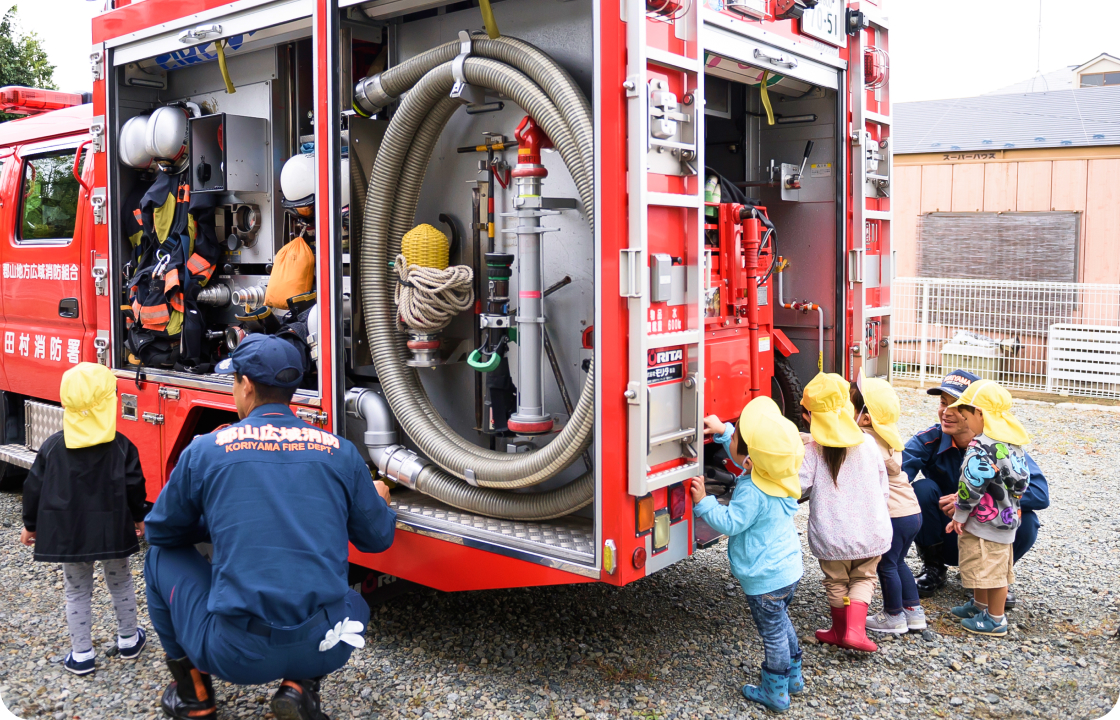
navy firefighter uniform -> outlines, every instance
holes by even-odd
[[[149,614],[169,659],[188,657],[198,669],[237,684],[260,684],[283,678],[317,678],[345,666],[354,647],[344,641],[320,650],[328,632],[346,619],[366,625],[370,617],[367,603],[347,585],[349,540],[362,552],[377,553],[391,547],[396,515],[379,496],[365,462],[351,442],[309,425],[295,416],[287,405],[271,404],[256,407],[243,421],[196,438],[183,452],[167,484],[146,520],[146,536],[151,547],[145,563]],[[192,546],[203,541],[213,542],[212,564]]]

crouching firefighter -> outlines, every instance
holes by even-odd
[[[344,666],[354,648],[363,646],[362,636],[370,615],[366,602],[347,585],[348,540],[363,552],[379,553],[391,547],[396,513],[387,506],[388,487],[373,478],[355,447],[345,439],[305,424],[288,407],[302,376],[303,359],[294,344],[277,337],[256,334],[248,337],[214,371],[234,375],[233,394],[241,421],[197,438],[185,449],[147,520],[146,536],[151,547],[145,561],[149,615],[165,651],[173,681],[162,695],[162,708],[171,718],[215,718],[216,708],[211,675],[235,684],[261,684],[282,680],[270,703],[275,716],[286,720],[329,720],[320,708],[320,679]],[[203,542],[213,543],[212,565],[193,546]]]

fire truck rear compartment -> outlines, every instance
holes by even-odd
[[[768,282],[767,302],[773,303],[773,327],[787,335],[799,352],[786,357],[775,347],[772,352],[774,365],[788,364],[796,377],[805,382],[818,372],[818,358],[826,372],[838,372],[835,311],[842,284],[837,277],[837,248],[842,246],[838,233],[837,213],[843,210],[843,148],[837,146],[838,91],[792,77],[767,74],[768,94],[776,123],[770,126],[760,88],[764,69],[741,57],[732,62],[709,53],[705,78],[706,122],[706,166],[737,185],[748,198],[764,206],[776,229],[776,254],[789,262],[784,272],[774,271]],[[819,341],[819,320],[816,311],[784,308],[779,301],[814,303],[823,308],[824,348]],[[766,388],[780,405],[782,389],[790,386],[778,377],[786,370],[772,370],[772,381]],[[798,191],[783,190],[782,183],[806,161]],[[813,144],[808,159],[803,155],[810,140]],[[715,339],[709,327],[708,341]],[[786,412],[792,418],[800,413]]]
[[[507,553],[588,567],[596,563],[593,456],[590,420],[593,407],[592,351],[585,346],[585,332],[595,324],[595,247],[588,221],[593,209],[590,180],[593,147],[585,136],[583,148],[557,137],[562,152],[545,151],[540,162],[547,171],[541,194],[555,207],[539,224],[555,229],[541,236],[545,329],[553,361],[533,359],[534,378],[518,379],[524,349],[509,342],[507,357],[514,381],[538,385],[543,413],[554,429],[539,436],[508,433],[486,387],[488,379],[464,362],[478,344],[478,315],[463,312],[441,334],[432,366],[416,370],[400,365],[400,373],[416,376],[407,405],[428,418],[438,418],[439,433],[458,440],[425,436],[446,454],[462,453],[456,477],[429,463],[420,479],[421,487],[445,497],[463,510],[402,486],[392,492],[402,528],[458,542],[505,549]],[[203,121],[215,116],[263,120],[265,149],[260,159],[260,186],[221,192],[217,226],[218,241],[230,240],[200,300],[214,360],[230,352],[219,334],[239,323],[235,316],[260,305],[275,256],[295,232],[281,205],[279,174],[286,160],[314,139],[309,23],[296,23],[284,33],[273,27],[259,34],[279,39],[227,50],[227,68],[237,93],[227,95],[218,62],[179,63],[161,56],[119,65],[114,93],[117,128],[133,117],[176,102],[198,104]],[[453,238],[449,263],[473,266],[480,278],[475,295],[485,301],[486,251],[518,254],[516,189],[508,174],[518,160],[515,135],[527,112],[508,96],[523,82],[512,73],[503,92],[482,88],[493,107],[479,114],[456,109],[437,141],[409,225],[428,222]],[[358,271],[363,218],[387,200],[377,186],[374,167],[388,123],[385,112],[370,120],[344,111],[341,128],[343,152],[353,163],[349,175],[353,228],[343,221],[343,322],[347,372],[353,383],[381,391],[370,342]],[[419,13],[383,23],[354,8],[341,36],[352,52],[342,62],[343,109],[350,107],[349,89],[368,72],[398,64],[458,37],[459,30],[477,25],[477,10],[459,5],[446,14]],[[577,93],[592,94],[591,2],[548,5],[548,34],[541,36],[540,4],[513,0],[502,3],[502,34],[532,39],[566,72],[575,77]],[[145,367],[142,376],[169,384],[228,393],[229,378],[174,368]],[[118,221],[134,209],[124,204],[145,174],[122,164],[115,148],[113,197],[118,198]],[[260,213],[253,243],[233,241],[233,216],[246,205]],[[496,152],[496,183],[478,165],[487,153],[455,153],[457,147],[481,145],[504,138],[505,150]],[[207,145],[191,134],[192,192],[199,192],[201,151],[215,152],[216,138]],[[138,369],[122,346],[127,330],[122,321],[118,328],[117,367],[130,373]],[[556,100],[553,113],[587,112],[570,94]],[[520,288],[516,260],[509,288],[511,317],[516,314]],[[364,422],[352,417],[346,432],[361,448]],[[487,247],[487,201],[495,202],[493,247]],[[556,378],[560,376],[577,411],[573,419],[562,398]],[[315,387],[297,392],[296,401],[324,402]],[[581,164],[582,194],[562,156]],[[420,450],[410,435],[399,433],[402,450]],[[526,56],[516,48],[509,66],[517,69]],[[119,263],[128,260],[128,245],[120,244]],[[494,519],[519,515],[549,520]],[[205,158],[214,173],[221,169],[212,157]],[[558,436],[574,438],[548,447]],[[241,150],[218,148],[231,157]]]

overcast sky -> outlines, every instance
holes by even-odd
[[[1038,53],[1039,0],[889,0],[887,11],[891,25],[891,87],[896,102],[976,95],[1029,78],[1035,73]],[[1120,0],[1042,0],[1042,73],[1069,65],[1080,64],[1105,51],[1120,57]],[[90,19],[104,4],[104,0],[21,0],[19,13],[25,28],[40,34],[57,69],[55,75],[59,87],[66,90],[88,90],[91,82],[88,66]],[[0,0],[5,9],[16,3]]]

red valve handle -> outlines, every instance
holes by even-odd
[[[541,165],[541,150],[552,148],[553,144],[543,130],[530,116],[526,115],[518,126],[514,134],[519,146],[518,153],[518,165]]]

